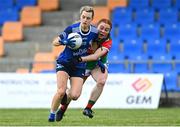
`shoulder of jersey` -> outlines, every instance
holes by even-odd
[[[112,38],[111,40],[110,38],[105,41],[107,43],[113,44],[112,43]]]
[[[80,22],[76,22],[71,25],[72,26],[74,27],[79,26]]]
[[[98,32],[97,28],[93,25],[91,25],[91,31],[95,33],[99,33]]]

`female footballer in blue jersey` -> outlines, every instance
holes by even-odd
[[[54,96],[52,101],[50,114],[49,117],[49,122],[54,122],[55,120],[55,115],[57,110],[66,91],[67,87],[67,82],[69,78],[70,80],[71,88],[68,95],[72,100],[77,100],[81,93],[83,84],[83,79],[85,72],[86,67],[86,63],[84,62],[73,64],[72,65],[70,60],[74,57],[80,56],[84,56],[88,55],[87,52],[89,47],[94,40],[97,39],[98,35],[98,31],[95,27],[91,25],[94,15],[94,11],[92,7],[88,6],[85,6],[81,8],[80,13],[80,22],[71,25],[66,28],[58,37],[53,40],[53,45],[57,46],[62,45],[66,45],[65,49],[64,50],[59,56],[57,59],[57,64],[56,68],[57,76],[57,90]],[[67,39],[67,38],[70,33],[77,33],[81,35],[83,42],[83,43],[80,48],[76,49],[78,50],[73,50],[68,47],[73,47],[74,45],[72,38]]]

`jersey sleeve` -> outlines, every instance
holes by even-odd
[[[72,27],[70,26],[68,26],[64,31],[59,34],[60,39],[62,40],[67,38],[70,33],[72,33]]]
[[[112,46],[112,40],[110,39],[108,40],[104,42],[103,42],[101,46],[109,51]]]

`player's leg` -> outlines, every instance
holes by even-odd
[[[69,91],[68,97],[72,100],[76,100],[80,97],[82,90],[83,82],[83,78],[77,77],[73,77],[70,79],[71,85],[71,87]]]
[[[61,121],[63,118],[63,116],[68,107],[68,106],[72,99],[73,100],[77,100],[79,97],[81,93],[83,84],[84,82],[83,78],[84,70],[76,70],[78,71],[71,72],[70,83],[71,85],[70,89],[67,89],[66,94],[63,98],[63,100],[67,100],[66,101],[66,102],[61,103],[61,106],[56,115],[56,121]],[[66,95],[66,99],[65,98]]]
[[[49,116],[49,120],[50,122],[54,122],[55,120],[55,114],[59,106],[62,99],[65,94],[65,93],[67,86],[67,81],[69,76],[66,72],[62,71],[58,71],[57,74],[57,90],[54,96],[52,101],[50,114]]]
[[[96,85],[93,89],[90,96],[90,100],[92,100],[96,102],[99,97],[100,96],[102,92],[108,76],[107,68],[105,71],[105,73],[102,73],[99,67],[94,69],[93,69],[91,73],[91,74],[93,78],[96,82]]]
[[[99,67],[97,67],[91,71],[91,74],[93,78],[96,82],[96,85],[91,92],[89,100],[87,105],[83,112],[83,114],[89,117],[90,118],[94,117],[93,116],[93,113],[91,109],[92,109],[93,106],[96,102],[100,96],[103,90],[105,83],[107,79],[108,75],[107,69],[106,68],[105,73],[102,73]]]
[[[77,100],[81,94],[82,89],[84,81],[84,78],[83,80],[85,73],[85,69],[79,69],[79,67],[76,71],[72,71],[70,78],[70,83],[71,85],[68,96],[71,100]]]
[[[56,114],[56,121],[61,121],[63,119],[64,113],[65,113],[67,109],[69,104],[70,104],[71,100],[68,95],[69,95],[69,88],[68,90],[67,88],[66,93],[63,98],[61,102],[61,106],[60,107]]]
[[[64,114],[68,107],[72,99],[73,100],[77,100],[81,94],[83,83],[83,79],[79,77],[71,77],[70,81],[71,87],[66,93],[67,95],[67,100],[65,104],[61,104],[61,106],[57,112],[56,117],[56,121],[61,121],[63,118]]]

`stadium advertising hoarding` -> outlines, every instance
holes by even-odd
[[[162,84],[163,80],[163,74],[109,74],[108,79],[103,92],[101,96],[97,102],[94,108],[141,108],[154,109],[158,108],[161,91]],[[27,74],[5,73],[0,73],[0,108],[50,108],[52,98],[56,90],[56,74]],[[90,92],[95,85],[94,80],[90,77],[86,82],[83,87],[82,93],[80,97],[77,101],[73,101],[70,105],[71,108],[84,108],[89,98]]]

